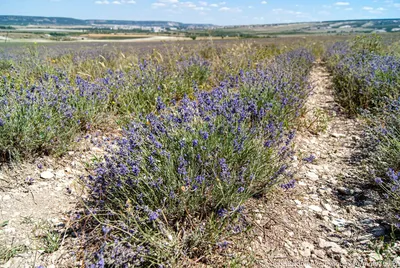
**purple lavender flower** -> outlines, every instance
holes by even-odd
[[[156,211],[150,211],[149,215],[149,219],[150,221],[154,221],[158,219],[159,218],[159,214],[161,211],[160,209]]]
[[[227,249],[230,244],[230,242],[225,241],[217,243],[217,246],[222,250],[223,250]]]
[[[310,163],[312,163],[315,159],[316,158],[312,153],[311,155],[305,158],[303,158],[303,161]]]
[[[284,189],[287,190],[291,189],[295,187],[295,182],[297,181],[293,180],[290,180],[288,183],[280,185],[282,186],[280,187]]]
[[[245,190],[246,189],[242,186],[238,188],[238,193],[243,193]]]
[[[102,231],[104,235],[107,235],[111,230],[111,228],[107,226],[102,226]]]
[[[34,183],[34,179],[32,177],[28,177],[27,179],[26,177],[26,182],[28,185],[32,185]]]

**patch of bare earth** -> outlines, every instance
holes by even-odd
[[[68,229],[70,215],[75,209],[81,197],[84,193],[79,178],[90,173],[95,162],[102,158],[104,154],[104,149],[119,133],[105,135],[99,132],[92,134],[87,136],[77,143],[75,150],[69,152],[61,158],[47,157],[41,157],[30,162],[9,166],[3,165],[0,169],[0,267],[16,268],[21,267],[38,267],[42,265],[47,268],[56,267],[81,267],[81,265],[74,254],[79,250],[73,238],[66,233]]]
[[[306,105],[307,111],[305,121],[316,124],[322,115],[328,115],[330,119],[325,122],[326,131],[317,133],[310,124],[297,136],[296,145],[297,156],[293,164],[298,170],[296,177],[296,187],[292,190],[279,190],[268,197],[253,204],[256,226],[254,233],[256,237],[250,246],[251,250],[255,252],[256,266],[264,267],[400,267],[400,258],[396,258],[393,263],[383,262],[382,256],[374,251],[378,238],[390,234],[389,225],[385,223],[378,205],[381,201],[375,186],[361,175],[361,159],[357,158],[358,152],[358,142],[362,134],[362,129],[358,121],[346,116],[335,101],[330,76],[326,69],[318,62],[313,69],[310,77],[314,90]],[[313,154],[316,158],[311,164],[302,159]],[[400,244],[394,244],[392,249],[399,250]]]

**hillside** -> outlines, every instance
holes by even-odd
[[[179,22],[167,21],[142,21],[120,20],[101,20],[95,19],[83,20],[71,18],[53,17],[27,16],[0,15],[0,25],[11,25],[18,26],[35,25],[68,26],[88,26],[111,25],[133,25],[147,27],[176,27],[185,28],[193,26],[198,27],[206,27],[213,26],[210,24],[187,24]]]

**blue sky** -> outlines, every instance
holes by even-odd
[[[345,0],[341,1],[323,0],[249,0],[245,1],[233,0],[205,0],[199,1],[191,0],[0,0],[0,15],[62,16],[83,19],[110,19],[133,20],[169,20],[183,22],[209,23],[221,25],[244,24],[254,24],[311,21],[346,19],[383,18],[400,18],[400,0]]]

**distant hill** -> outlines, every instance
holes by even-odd
[[[187,24],[178,22],[168,21],[141,21],[119,20],[100,20],[96,19],[90,20],[83,20],[71,18],[55,17],[28,16],[1,15],[0,15],[0,25],[22,26],[33,25],[43,26],[47,25],[56,26],[89,26],[112,25],[134,25],[146,27],[177,27],[181,28],[196,27],[211,27],[211,24]]]
[[[20,16],[4,15],[0,15],[0,25],[26,26],[27,25],[87,25],[88,23],[84,20],[75,19],[71,18],[53,17],[48,17],[26,16]]]

